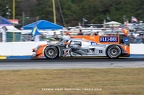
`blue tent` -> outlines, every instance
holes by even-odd
[[[1,16],[0,17],[0,24],[7,24],[12,25],[12,23],[6,19]]]
[[[63,27],[59,25],[53,23],[45,20],[39,20],[39,21],[26,25],[22,27],[24,30],[31,30],[35,27],[36,27],[41,30],[52,29],[53,30],[62,29]]]

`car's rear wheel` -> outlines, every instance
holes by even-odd
[[[108,47],[106,52],[108,57],[114,59],[115,58],[119,58],[120,54],[121,56],[121,52],[122,52],[120,47],[116,45],[113,45]]]
[[[58,49],[54,46],[47,46],[44,51],[44,54],[47,59],[54,59],[58,57]]]

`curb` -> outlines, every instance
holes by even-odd
[[[31,56],[7,56],[6,59],[31,59]]]
[[[130,54],[130,57],[128,58],[144,58],[144,54]]]
[[[0,59],[6,59],[8,57],[4,56],[0,56]]]

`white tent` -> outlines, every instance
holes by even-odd
[[[106,26],[115,27],[122,25],[121,24],[121,23],[114,21],[109,22],[105,23]]]
[[[0,25],[0,29],[5,26],[7,30],[6,32],[22,32],[22,31],[16,28],[12,25]]]
[[[21,38],[21,35],[22,31],[16,28],[12,25],[0,25],[0,32],[2,36],[2,42],[6,42],[14,39],[15,37],[15,42],[16,40]],[[12,34],[12,38],[10,37]],[[15,34],[16,34],[16,35],[15,36]],[[9,35],[9,36],[8,37],[8,35]]]

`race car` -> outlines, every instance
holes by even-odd
[[[50,44],[39,45],[35,48],[33,50],[34,54],[33,52],[32,58],[41,58],[54,59],[62,57],[99,57],[106,56],[106,57],[114,59],[114,58],[118,58],[123,56],[128,57],[130,56],[130,51],[129,38],[127,37],[122,37],[124,38],[117,36],[94,36],[90,38],[93,38],[97,40],[89,39],[88,41],[87,38],[83,37],[77,37],[79,36],[74,37],[74,36],[67,40],[63,40],[58,42],[54,44],[50,43]]]

